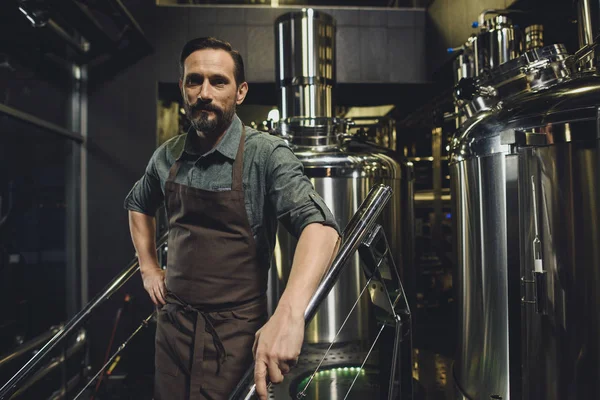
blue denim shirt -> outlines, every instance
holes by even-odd
[[[245,204],[250,226],[256,241],[257,249],[262,265],[269,265],[274,248],[278,219],[296,239],[308,224],[317,222],[333,227],[339,232],[335,219],[323,200],[316,192],[311,182],[304,174],[302,164],[284,141],[276,137],[246,127],[243,170],[243,184],[245,195]],[[181,159],[182,163],[175,179],[176,183],[211,191],[231,190],[232,180],[232,169],[242,132],[242,122],[236,115],[231,125],[218,145],[206,154],[198,154],[190,143],[189,134],[176,136],[163,144],[155,151],[141,179],[135,184],[125,200],[126,209],[153,216],[164,203],[165,182],[171,167],[176,160]]]

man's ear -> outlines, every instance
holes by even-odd
[[[237,89],[236,96],[236,104],[239,105],[243,102],[245,98],[248,91],[248,86],[247,82],[242,82]]]
[[[185,94],[183,86],[184,86],[182,78],[180,78],[179,81],[179,85],[180,93],[185,100]]]

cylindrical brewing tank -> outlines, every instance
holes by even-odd
[[[523,398],[535,400],[582,399],[597,398],[600,391],[600,159],[600,77],[596,69],[598,54],[583,65],[591,70],[579,73],[577,77],[521,102],[519,115],[507,116],[507,129],[519,128],[531,136],[537,136],[536,140],[521,146],[518,151],[519,164],[520,265],[523,284],[521,292],[524,301],[522,333]],[[600,5],[599,1],[579,0],[580,46],[589,45],[598,33],[600,18]]]
[[[491,100],[492,106],[477,114],[464,124],[453,139],[451,151],[451,174],[457,268],[456,284],[459,319],[458,350],[454,367],[454,378],[461,392],[469,399],[510,398],[521,391],[521,287],[519,231],[519,141],[523,138],[531,144],[538,136],[528,135],[517,128],[532,124],[527,118],[520,119],[527,100],[545,94],[550,98],[555,95],[552,89],[569,79],[564,47],[556,45],[529,51],[521,56],[490,71],[486,78],[477,81],[477,85],[495,86],[497,98]]]
[[[597,398],[600,388],[600,240],[600,131],[600,76],[593,70],[572,74],[556,45],[523,55],[531,64],[510,79],[509,67],[496,70],[496,77],[505,76],[506,80],[492,82],[502,95],[496,105],[476,115],[464,124],[453,140],[451,170],[456,222],[456,245],[458,257],[457,288],[460,328],[457,358],[454,367],[454,376],[463,395],[471,400],[492,398],[540,400]]]
[[[305,174],[309,177],[315,188],[335,216],[341,230],[345,227],[374,184],[382,183],[390,186],[394,193],[379,222],[384,228],[398,268],[403,268],[400,245],[401,241],[401,233],[400,221],[408,216],[401,212],[401,198],[403,181],[401,167],[396,161],[386,155],[365,151],[351,151],[333,148],[326,151],[317,151],[310,149],[296,149],[295,153],[305,167]],[[331,343],[357,298],[366,282],[357,253],[348,264],[311,323],[307,327],[305,337],[306,343]],[[337,343],[364,342],[374,339],[369,334],[371,306],[368,294],[364,294],[336,341]],[[282,283],[287,281],[296,244],[295,240],[283,229],[279,229],[276,253],[278,270]]]
[[[276,20],[277,70],[277,80],[280,87],[280,108],[282,112],[281,131],[304,166],[304,171],[335,216],[342,231],[374,184],[382,183],[391,186],[394,193],[380,220],[392,249],[397,266],[401,273],[404,265],[401,255],[401,234],[405,234],[404,243],[412,243],[412,236],[402,231],[401,222],[412,223],[410,212],[401,212],[402,205],[410,202],[401,196],[412,192],[412,166],[408,164],[402,166],[391,158],[364,145],[342,144],[337,136],[344,128],[333,116],[331,91],[335,75],[335,22],[331,16],[309,9],[282,15]],[[357,253],[347,266],[327,298],[306,330],[305,342],[311,344],[332,342],[366,282]],[[368,294],[364,294],[335,342],[341,343],[370,341],[369,330],[371,316],[371,306]],[[275,254],[277,276],[271,276],[272,297],[279,298],[290,272],[296,241],[283,229],[279,229]]]
[[[332,87],[335,81],[335,21],[330,15],[310,9],[302,9],[302,11],[284,14],[275,21],[276,51],[276,78],[280,92],[280,111],[282,120],[292,117],[312,118],[317,117],[332,117],[333,108],[332,99]]]
[[[468,144],[469,135],[454,148],[450,167],[453,210],[453,220],[457,267],[455,283],[458,311],[458,332],[456,360],[453,367],[454,379],[462,393],[469,399],[488,399],[495,395],[502,399],[508,399],[509,387],[508,274],[507,214],[507,183],[516,181],[516,166],[513,158],[507,157],[505,147],[501,143],[499,135],[492,136],[481,140],[471,148]],[[513,238],[518,237],[518,231],[512,229]],[[473,122],[466,122],[467,126],[475,128]]]
[[[521,146],[518,151],[519,167],[520,260],[522,281],[523,313],[522,340],[523,398],[532,400],[595,399],[600,391],[600,160],[598,156],[599,139],[600,76],[590,76],[575,79],[558,87],[552,92],[541,94],[524,104],[524,114],[507,124],[509,128],[525,129],[529,134],[538,136],[534,143]]]

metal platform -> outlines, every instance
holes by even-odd
[[[324,361],[305,393],[304,400],[329,400],[344,399],[356,375],[359,375],[350,393],[346,399],[363,399],[367,398],[378,399],[380,392],[380,379],[378,363],[379,359],[379,353],[376,349],[372,352],[363,369],[359,368],[367,354],[368,348],[363,348],[357,344],[340,344],[333,347]],[[286,376],[282,384],[272,386],[269,392],[269,399],[296,399],[297,394],[303,389],[322,358],[329,344],[320,345],[312,344],[304,347],[297,366]]]

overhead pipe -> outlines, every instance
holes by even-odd
[[[575,59],[581,60],[586,59],[591,52],[592,49],[596,48],[593,57],[583,63],[583,68],[587,70],[594,70],[597,66],[597,61],[599,57],[596,40],[598,39],[600,24],[600,0],[579,0],[577,3],[578,25],[578,37],[580,50],[575,54],[582,54]]]

